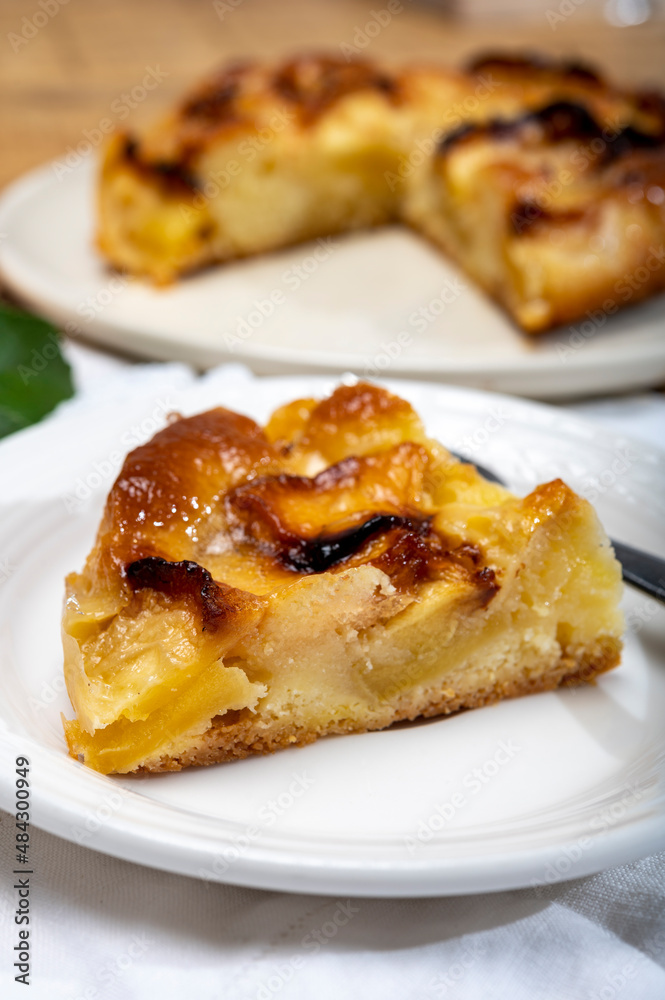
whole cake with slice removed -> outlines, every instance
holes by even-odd
[[[587,67],[563,62],[499,56],[476,60],[464,73],[420,65],[397,68],[363,59],[346,60],[337,55],[306,54],[281,62],[248,61],[227,66],[198,84],[163,120],[144,132],[115,134],[105,151],[98,187],[98,246],[115,267],[162,284],[212,264],[277,250],[304,241],[390,223],[405,223],[440,247],[526,331],[534,334],[593,310],[613,311],[665,288],[665,265],[652,254],[665,240],[665,100],[658,94],[615,89]],[[626,298],[616,286],[627,278],[633,278],[633,291]]]
[[[445,714],[515,696],[590,680],[619,663],[622,629],[620,568],[592,507],[559,480],[540,486],[523,500],[485,479],[428,436],[410,404],[375,385],[341,385],[328,399],[300,399],[279,409],[265,427],[223,408],[176,420],[129,455],[109,495],[97,538],[83,571],[68,576],[63,626],[66,684],[77,718],[64,722],[69,752],[100,772],[162,771],[238,758],[308,743],[324,735],[381,729],[398,720]]]

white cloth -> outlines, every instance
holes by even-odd
[[[31,859],[34,866],[31,935],[32,963],[30,988],[13,982],[12,956],[16,944],[13,819],[0,811],[0,996],[53,1000],[141,1000],[148,997],[206,1000],[338,1000],[343,997],[371,1000],[426,1000],[444,996],[472,1000],[663,1000],[665,996],[665,853],[578,881],[543,888],[465,897],[413,900],[368,900],[283,894],[205,883],[107,857],[32,828]],[[191,382],[192,373],[182,365],[134,366],[79,346],[68,347],[80,393],[60,410],[53,443],[65,424],[79,444],[99,432],[83,420],[87,396],[117,409],[119,384],[123,384],[123,434],[141,433],[134,425],[150,396],[156,407],[177,407],[178,390]],[[665,399],[655,393],[579,404],[570,409],[658,445],[665,441]],[[56,447],[49,466],[31,470],[23,458],[20,437],[3,445],[14,450],[16,483],[2,485],[6,501],[25,492],[27,482],[49,482],[55,496],[63,492]],[[84,485],[91,472],[82,446],[81,478]],[[340,912],[349,918],[334,932],[334,916]],[[104,453],[113,454],[118,435],[105,443]],[[205,378],[201,383],[201,405],[207,405]],[[243,372],[233,369],[228,377],[241,378]],[[141,403],[133,404],[140,386]]]

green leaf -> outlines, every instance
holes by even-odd
[[[70,367],[61,354],[57,329],[45,320],[0,303],[0,438],[39,421],[61,401],[72,396],[74,391]]]

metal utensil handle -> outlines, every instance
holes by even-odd
[[[618,559],[622,566],[624,579],[628,582],[661,601],[665,602],[665,559],[634,548],[624,543],[612,540],[612,544]]]

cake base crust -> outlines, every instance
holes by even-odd
[[[137,773],[178,771],[184,768],[232,761],[255,755],[265,755],[291,747],[305,746],[324,736],[369,732],[387,728],[397,722],[451,715],[459,711],[487,706],[505,699],[555,690],[560,687],[570,687],[592,682],[600,675],[614,668],[620,662],[621,642],[613,638],[607,638],[573,654],[564,654],[554,666],[537,676],[516,676],[499,680],[494,685],[478,691],[460,694],[444,689],[424,704],[414,698],[397,710],[391,722],[384,726],[363,726],[335,721],[315,729],[301,728],[268,729],[263,735],[258,732],[255,721],[251,719],[228,723],[220,716],[200,738],[195,746],[177,757],[163,757],[147,766],[139,768]]]

